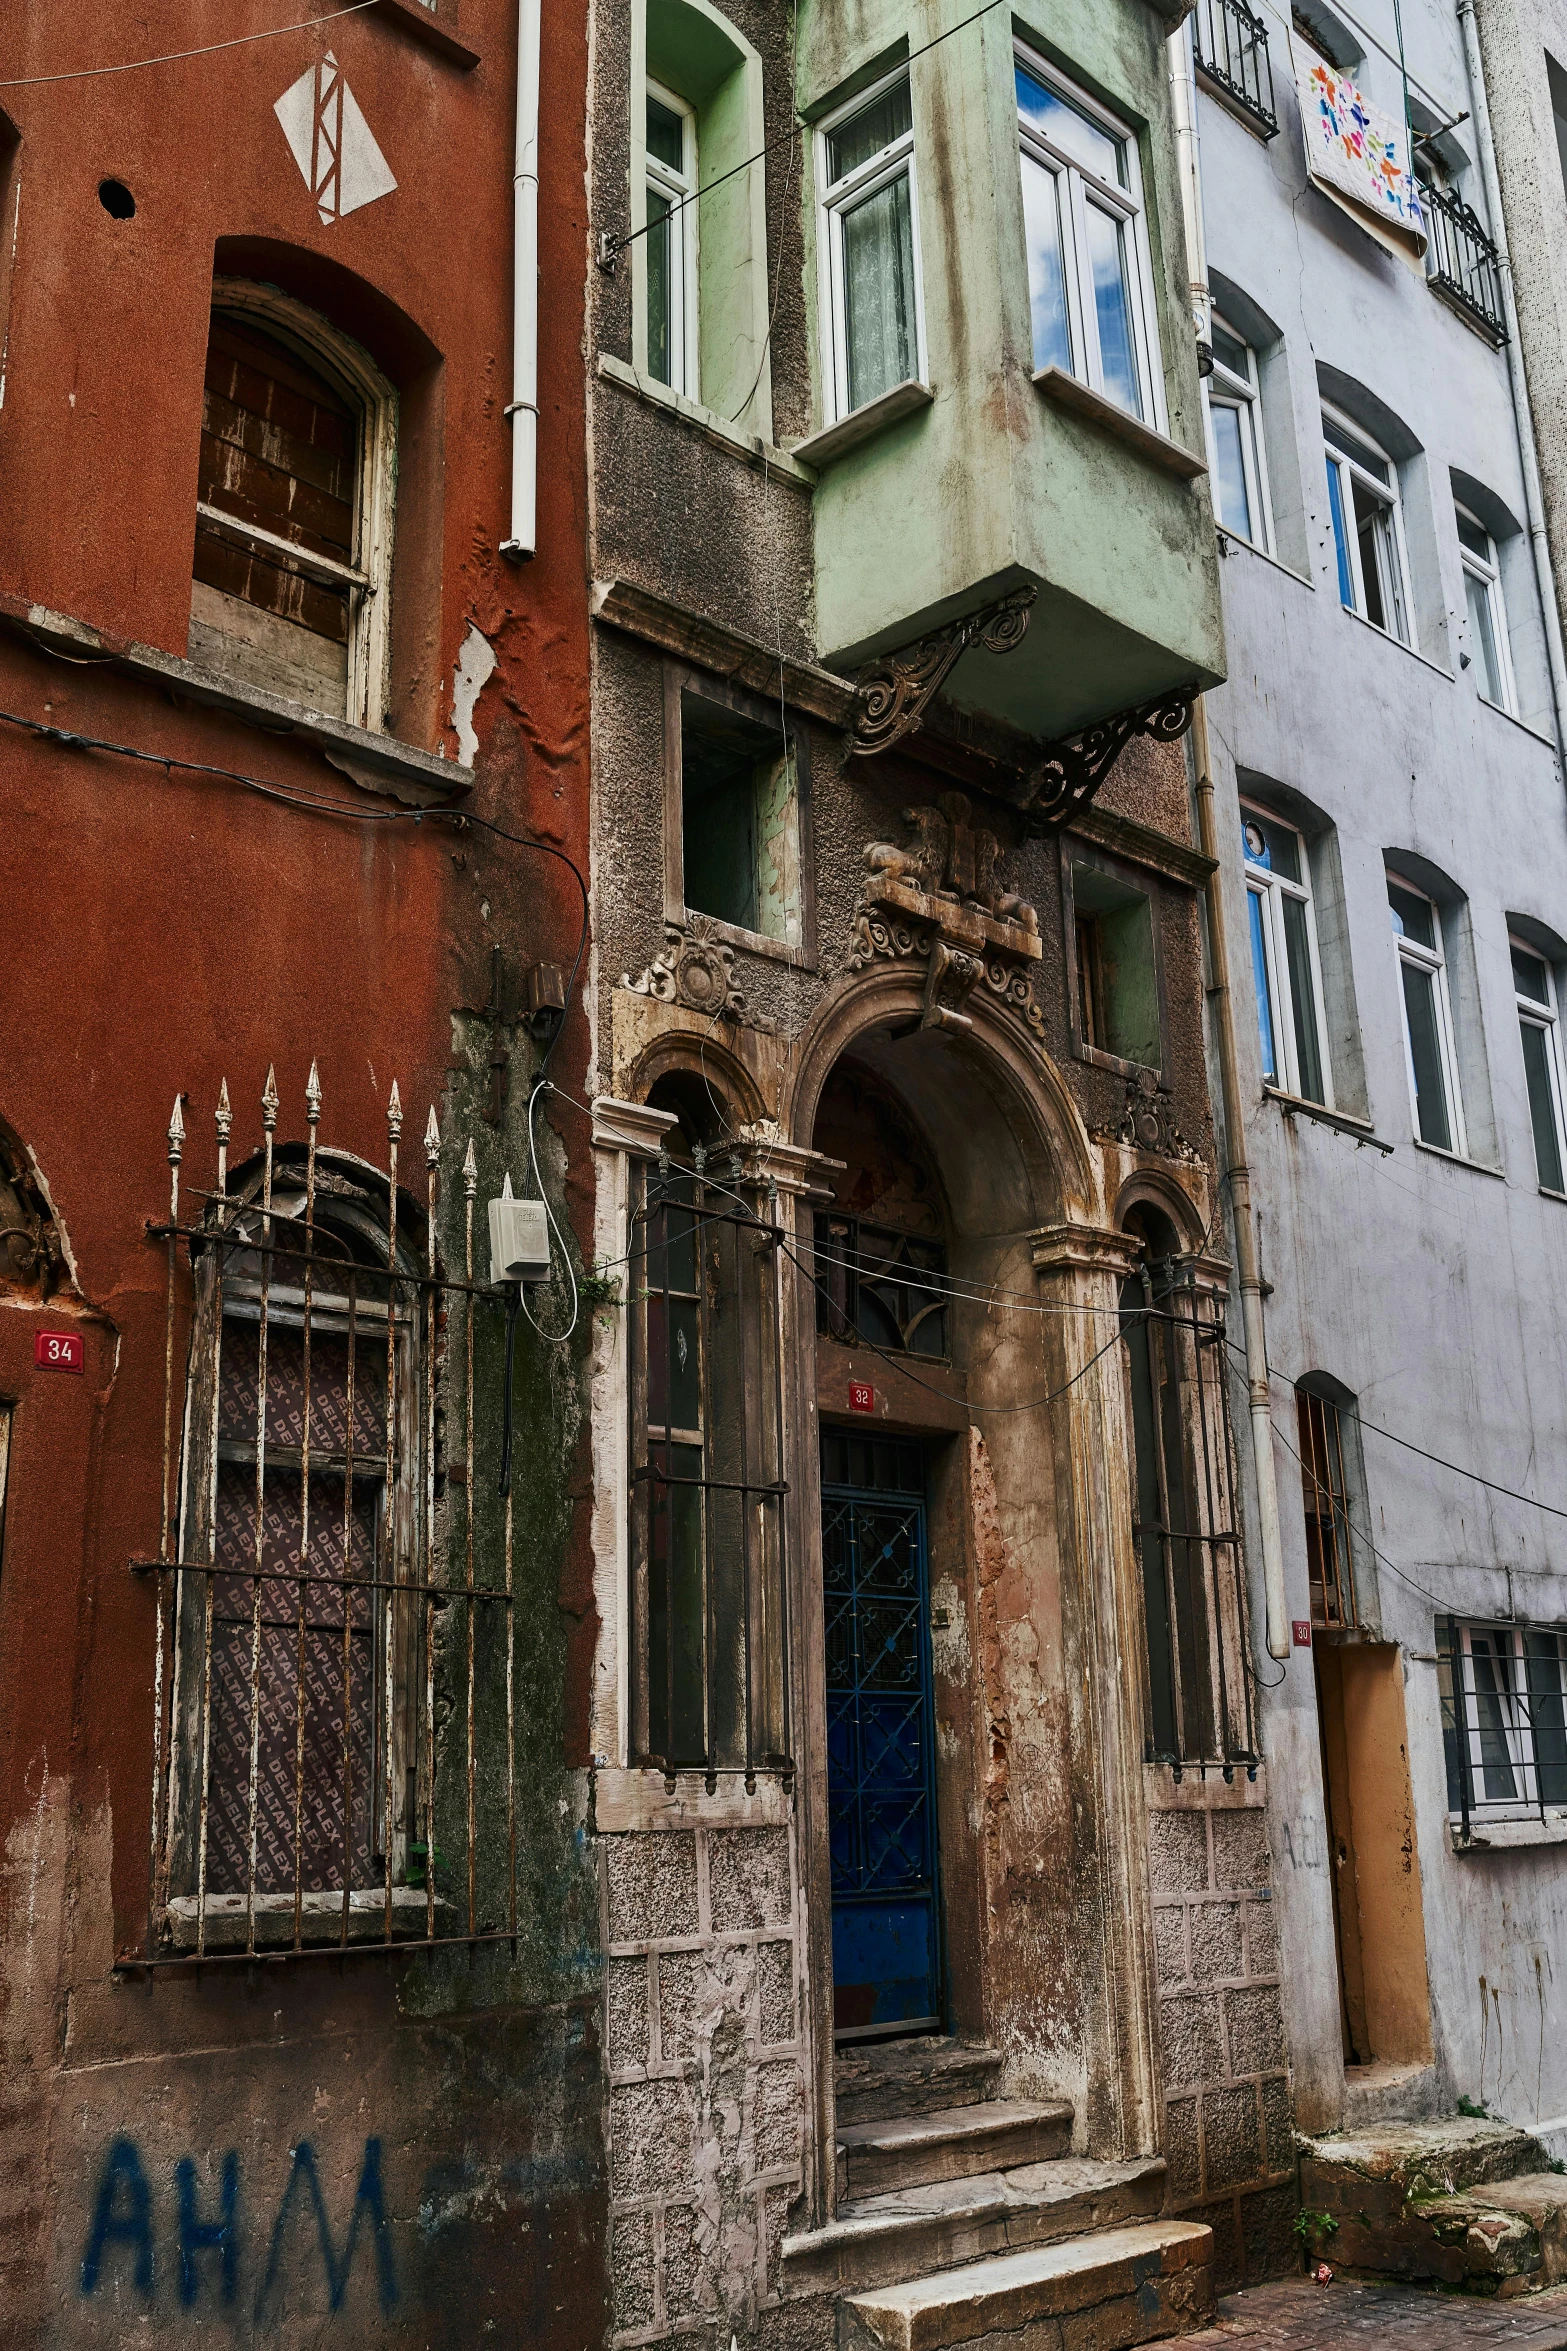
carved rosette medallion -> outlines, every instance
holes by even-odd
[[[1200,1156],[1187,1142],[1175,1123],[1172,1100],[1153,1072],[1142,1069],[1127,1079],[1125,1107],[1120,1119],[1094,1130],[1098,1139],[1161,1157],[1190,1161]]]
[[[620,984],[630,991],[709,1016],[739,1022],[745,1017],[745,999],[733,976],[733,950],[725,943],[693,935],[677,925],[665,924],[665,946],[636,980],[623,973]]]
[[[1041,1039],[1045,1024],[1032,993],[1032,969],[1041,953],[1037,911],[998,880],[1001,845],[994,834],[973,824],[968,797],[952,791],[933,804],[903,811],[912,839],[904,844],[872,843],[864,850],[865,878],[851,936],[850,970],[861,971],[881,959],[925,964],[926,980],[921,1026],[957,1028],[973,1025],[964,1005],[978,988],[1002,1002]]]

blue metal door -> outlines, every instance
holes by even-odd
[[[823,1537],[830,1846],[832,1878],[835,2030],[842,2036],[939,2025],[942,2011],[923,1458],[919,1445],[828,1430],[823,1432]]]

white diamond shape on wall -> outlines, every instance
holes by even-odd
[[[308,69],[276,102],[275,111],[296,162],[315,201],[323,224],[330,222],[396,189],[397,183],[332,52],[328,51],[319,64]]]

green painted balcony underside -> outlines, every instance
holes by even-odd
[[[1014,76],[1014,33],[1136,134],[1161,353],[1167,438],[1200,456],[1204,438],[1194,336],[1186,299],[1180,196],[1163,26],[1146,0],[1013,0],[911,62],[927,378],[935,400],[824,465],[814,501],[819,639],[824,659],[840,670],[907,643],[1025,582],[1039,591],[1028,635],[1008,656],[965,655],[948,694],[1039,736],[1059,736],[1187,682],[1216,683],[1224,667],[1215,534],[1207,478],[1181,479],[1096,419],[1063,410],[1035,385]],[[800,17],[799,103],[807,114],[972,13],[972,1],[807,0]],[[823,267],[814,203],[806,222],[814,269]]]

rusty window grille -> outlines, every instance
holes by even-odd
[[[1198,73],[1239,108],[1270,141],[1279,130],[1266,25],[1244,0],[1198,0],[1193,18],[1194,57]]]
[[[631,1753],[635,1763],[704,1772],[710,1790],[722,1775],[739,1774],[753,1788],[758,1773],[791,1774],[784,1591],[784,1454],[781,1349],[783,1250],[775,1194],[744,1177],[738,1158],[716,1176],[698,1146],[688,1167],[664,1157],[641,1175],[632,1218],[630,1346]]]
[[[862,1340],[882,1349],[940,1359],[946,1357],[946,1251],[940,1242],[831,1213],[815,1218],[817,1329],[843,1342]]]
[[[1428,282],[1484,337],[1498,347],[1508,341],[1501,286],[1499,254],[1482,221],[1455,191],[1423,172],[1419,189],[1428,231],[1426,266]]]
[[[1567,1635],[1554,1628],[1507,1623],[1477,1624],[1449,1617],[1438,1620],[1438,1674],[1449,1809],[1467,1840],[1473,1825],[1561,1817],[1567,1809]]]
[[[1330,1397],[1302,1386],[1296,1393],[1312,1624],[1324,1630],[1351,1629],[1358,1623],[1351,1526],[1351,1502],[1343,1423],[1338,1404]]]
[[[1254,1773],[1257,1761],[1255,1703],[1249,1666],[1244,1565],[1235,1512],[1234,1457],[1223,1307],[1186,1266],[1164,1260],[1143,1262],[1123,1283],[1120,1311],[1131,1403],[1134,1540],[1142,1573],[1151,1715],[1146,1757],[1185,1769],[1219,1769],[1228,1780],[1237,1766]]]
[[[167,1274],[163,1490],[158,1553],[131,1563],[155,1588],[155,1638],[150,1890],[145,1951],[123,1963],[159,1966],[516,1939],[518,1928],[513,1504],[507,1493],[496,1545],[475,1528],[474,1476],[490,1470],[492,1413],[477,1412],[475,1362],[498,1363],[499,1291],[474,1279],[476,1161],[471,1141],[457,1171],[432,1109],[423,1144],[423,1201],[400,1181],[401,1104],[392,1086],[385,1168],[320,1145],[321,1092],[312,1066],[303,1141],[278,1138],[279,1097],[268,1070],[259,1150],[231,1172],[228,1086],[216,1106],[216,1181],[211,1191],[181,1190],[186,1135],[179,1103],[169,1129],[170,1215],[148,1230],[165,1245]],[[462,1275],[444,1272],[436,1237],[442,1185],[461,1181]]]

